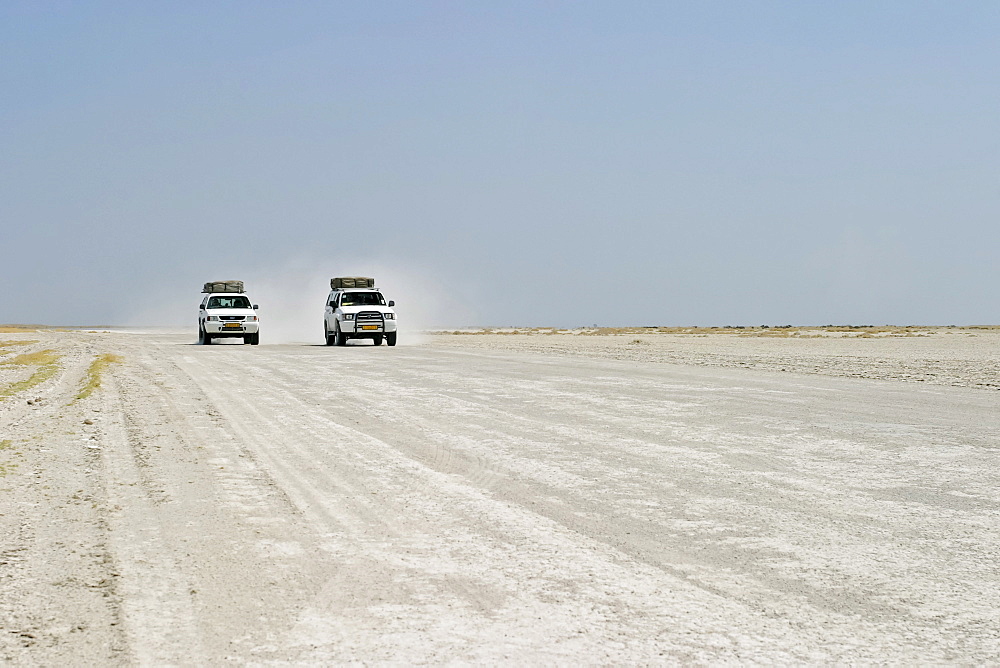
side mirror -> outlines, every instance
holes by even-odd
[[[336,305],[334,301],[332,301],[327,305],[331,308],[336,308]]]
[[[256,305],[256,304],[251,307],[256,310],[257,309],[259,308],[259,305]]]
[[[395,304],[396,303],[392,300],[388,301],[388,307],[393,307]]]

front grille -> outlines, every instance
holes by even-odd
[[[377,322],[381,323],[383,319],[381,312],[372,312],[359,312],[356,316],[356,321],[361,322]]]
[[[245,318],[245,316],[227,316],[223,315],[218,317],[222,321],[243,321]]]

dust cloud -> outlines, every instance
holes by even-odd
[[[153,307],[144,306],[120,319],[123,325],[137,327],[187,328],[196,336],[197,324],[197,306],[201,299],[202,283],[211,280],[243,280],[252,303],[259,305],[258,314],[261,321],[261,343],[322,343],[324,303],[330,289],[330,278],[337,276],[372,276],[386,299],[394,301],[399,325],[398,346],[419,344],[427,330],[467,325],[476,316],[468,306],[468,297],[429,277],[431,272],[398,267],[395,263],[383,261],[344,261],[298,258],[267,268],[228,268],[207,270],[188,287],[171,286],[172,292],[160,295]]]

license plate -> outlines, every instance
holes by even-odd
[[[243,326],[239,323],[225,323],[224,326],[226,328],[240,328]]]
[[[376,330],[380,329],[378,325],[362,325],[361,328],[363,330]]]

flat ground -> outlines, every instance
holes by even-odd
[[[20,665],[434,663],[626,664],[671,663],[1000,663],[1000,329],[876,330],[529,330],[444,334],[396,347],[281,344],[196,346],[192,332],[0,332],[0,662]],[[82,399],[88,367],[109,353],[100,386]]]

